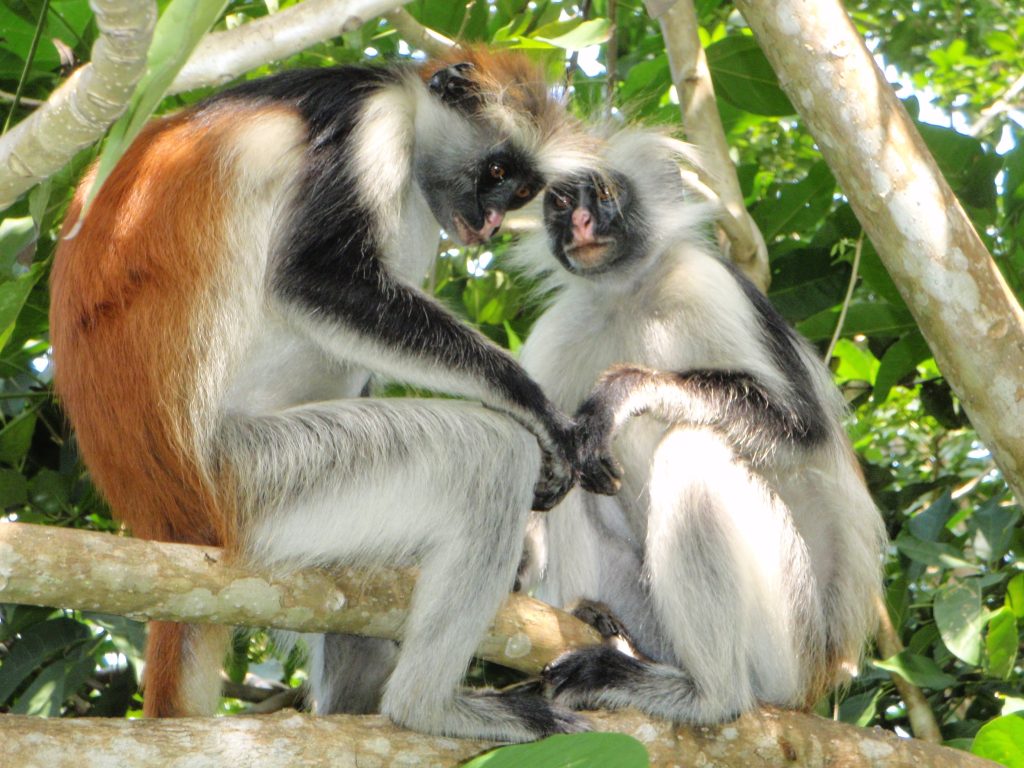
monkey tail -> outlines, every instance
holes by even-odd
[[[217,625],[197,625],[153,620],[149,623],[146,653],[146,665],[143,678],[144,700],[144,714],[148,717],[174,717],[194,715],[211,715],[216,712],[221,690],[220,669],[230,641],[230,628]]]

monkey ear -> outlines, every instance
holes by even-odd
[[[427,83],[429,90],[440,98],[442,102],[461,110],[469,112],[473,111],[478,104],[478,95],[476,83],[465,75],[475,68],[469,61],[449,66],[435,73]]]

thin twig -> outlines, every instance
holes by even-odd
[[[608,0],[607,15],[612,24],[610,35],[605,48],[606,90],[606,106],[605,111],[606,117],[610,117],[613,110],[617,76],[618,37],[617,14],[617,0]]]
[[[34,108],[41,106],[45,101],[26,97],[5,91],[0,90],[0,101],[11,103],[17,102],[21,107]]]
[[[824,361],[827,365],[831,359],[834,349],[841,335],[854,290],[857,281],[864,237],[862,230],[855,246],[851,275],[835,329],[824,357]]]
[[[9,129],[20,102],[22,93],[27,82],[28,76],[35,58],[49,7],[49,0],[44,0],[42,5],[28,53],[17,86],[11,106],[4,123],[2,133],[6,133]]]
[[[974,137],[981,135],[998,116],[1014,107],[1013,101],[1024,89],[1024,73],[1011,84],[1000,98],[981,111],[980,117],[968,130],[968,134]]]

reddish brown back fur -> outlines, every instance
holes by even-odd
[[[233,514],[219,505],[208,472],[197,453],[191,410],[195,405],[194,393],[205,352],[195,341],[195,324],[210,320],[202,300],[218,258],[223,258],[221,209],[227,171],[218,151],[229,129],[228,120],[217,121],[185,113],[151,123],[128,150],[95,199],[78,233],[59,244],[52,275],[51,327],[56,391],[77,435],[81,453],[93,479],[118,516],[140,538],[219,545],[230,543]],[[148,715],[179,715],[186,707],[180,699],[183,647],[190,629],[187,625],[152,622],[147,653],[145,710]],[[67,216],[62,238],[73,230],[91,174],[80,187]]]
[[[199,319],[203,286],[210,282],[221,234],[217,212],[225,185],[217,151],[217,132],[184,114],[154,122],[141,134],[109,177],[76,235],[59,243],[51,280],[51,328],[57,393],[78,437],[81,453],[96,485],[135,535],[149,539],[223,545],[227,528],[193,450],[189,413],[201,351],[194,348],[192,327]],[[62,237],[71,231],[80,211],[87,183],[82,183],[69,210]]]

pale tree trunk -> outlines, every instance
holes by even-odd
[[[771,3],[735,0],[801,116],[920,327],[940,367],[1018,499],[1024,499],[1024,313],[927,150],[921,138],[838,0],[776,0]]]
[[[83,765],[167,768],[221,768],[238,764],[251,768],[387,768],[394,766],[453,766],[496,745],[488,742],[432,737],[400,729],[378,716],[311,716],[290,712],[259,716],[141,720],[87,718],[49,719],[0,715],[0,742],[5,763],[20,768],[78,768]],[[956,750],[901,738],[881,729],[862,729],[805,714],[765,709],[742,717],[730,724],[712,727],[676,726],[629,711],[617,713],[593,712],[586,715],[597,730],[626,733],[640,740],[648,751],[651,766],[698,766],[728,768],[998,768],[996,764]]]
[[[730,259],[763,291],[767,290],[770,280],[767,249],[760,231],[746,209],[736,170],[729,154],[729,149],[717,107],[714,90],[704,50],[699,40],[697,16],[692,0],[644,0],[648,14],[659,22],[669,61],[672,80],[678,95],[686,139],[698,147],[705,172],[709,175],[708,184],[716,194],[723,209],[719,222],[728,237]]]
[[[58,171],[80,150],[98,140],[122,113],[146,67],[147,54],[157,16],[156,2],[142,0],[89,0],[100,34],[92,50],[92,61],[79,69],[39,108],[0,138],[0,210],[9,206],[24,192]]]

